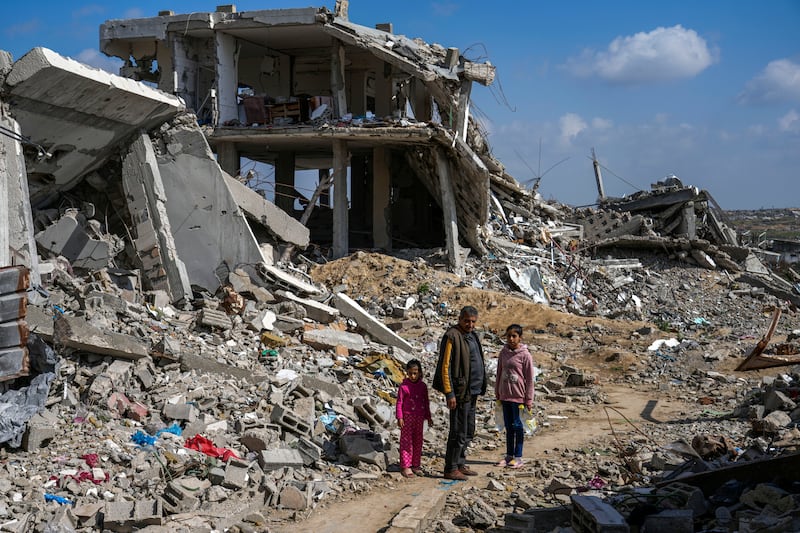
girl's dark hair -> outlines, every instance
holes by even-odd
[[[416,366],[420,372],[422,371],[422,367],[420,361],[416,359],[411,359],[413,360],[408,361],[406,365],[406,369],[407,371]]]
[[[511,331],[516,332],[521,338],[523,333],[523,329],[521,325],[517,324],[510,324],[506,329],[506,334],[510,333]]]

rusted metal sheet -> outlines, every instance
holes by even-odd
[[[30,273],[27,267],[21,266],[8,266],[0,268],[0,294],[5,294],[18,292],[27,290],[30,285]]]
[[[0,295],[0,322],[5,322],[27,317],[26,316],[27,310],[27,296],[25,292]]]
[[[27,348],[23,347],[16,347],[8,349],[0,349],[0,382],[6,381],[29,375],[29,353]]]
[[[771,324],[768,330],[762,338],[756,345],[744,361],[736,367],[736,371],[754,370],[773,367],[793,365],[800,363],[800,354],[781,353],[779,354],[765,354],[763,353],[769,343],[774,332],[781,314],[781,310],[777,307],[773,313]],[[783,348],[778,352],[789,352],[790,350]]]

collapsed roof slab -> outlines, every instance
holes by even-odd
[[[88,66],[44,48],[34,48],[14,63],[5,81],[5,90],[12,114],[20,124],[22,133],[34,143],[43,147],[49,154],[28,163],[28,174],[48,176],[43,181],[30,180],[30,195],[34,202],[55,190],[68,189],[79,181],[84,175],[100,166],[123,139],[139,129],[149,129],[169,119],[185,108],[180,99],[136,81],[111,74]]]

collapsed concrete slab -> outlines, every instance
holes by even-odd
[[[293,218],[287,213],[270,202],[262,196],[226,173],[222,173],[227,185],[237,204],[251,219],[256,221],[281,241],[303,248],[307,247],[309,243],[309,229]]]
[[[208,144],[193,115],[184,115],[169,126],[162,127],[158,141],[163,148],[156,157],[166,196],[165,204],[178,254],[184,264],[190,282],[212,291],[218,288],[222,277],[217,276],[221,267],[226,278],[228,273],[244,265],[260,265],[264,263],[262,252],[241,210],[236,203],[223,177],[222,172]]]
[[[149,355],[149,348],[146,343],[132,336],[98,329],[82,318],[62,315],[55,321],[54,330],[54,341],[62,346],[99,354],[128,359],[138,359]]]
[[[46,150],[37,158],[28,158],[30,194],[34,201],[60,189],[68,189],[91,171],[99,167],[113,152],[121,141],[135,131],[154,127],[178,113],[185,107],[179,98],[135,81],[120,77],[62,56],[46,48],[34,48],[14,63],[5,81],[5,90],[8,95],[11,113],[19,123],[23,134],[32,142]]]
[[[120,249],[114,239],[104,239],[89,233],[84,225],[83,219],[77,211],[70,209],[60,219],[35,235],[36,242],[44,250],[56,256],[63,256],[68,259],[73,267],[94,270],[110,266],[111,262]]]
[[[356,302],[345,294],[340,292],[335,295],[334,300],[334,305],[343,315],[354,319],[362,329],[366,331],[376,339],[384,344],[398,348],[407,352],[412,352],[413,348],[410,343],[395,333],[385,325],[373,317]]]

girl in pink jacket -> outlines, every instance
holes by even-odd
[[[506,330],[506,344],[499,353],[495,389],[496,398],[502,403],[503,415],[506,432],[506,455],[496,466],[520,468],[525,464],[522,458],[523,444],[525,434],[523,424],[520,417],[520,409],[524,405],[528,410],[532,410],[534,393],[534,371],[532,357],[526,345],[521,343],[523,330],[519,324],[511,324]]]
[[[407,376],[399,387],[397,395],[396,414],[401,431],[400,438],[400,465],[402,469],[402,475],[408,479],[421,474],[421,456],[423,444],[423,425],[426,419],[430,427],[432,424],[427,385],[422,380],[421,363],[415,359],[408,362],[406,366]]]

